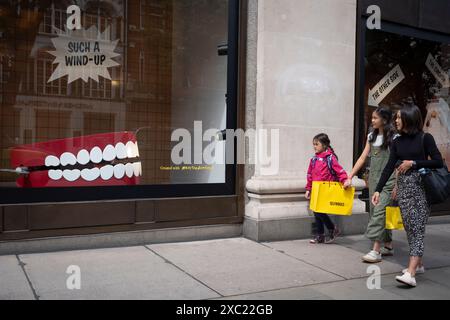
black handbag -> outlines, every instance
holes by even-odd
[[[429,205],[433,205],[442,203],[446,201],[450,196],[450,175],[447,167],[444,161],[444,167],[437,169],[420,169],[419,171],[422,177],[422,180],[425,188],[427,200]],[[428,158],[425,151],[424,143],[424,139],[425,135],[422,135],[422,144],[424,152],[425,158],[426,159]]]

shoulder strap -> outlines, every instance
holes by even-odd
[[[423,154],[423,159],[426,160],[427,160],[427,156],[425,148],[425,135],[427,134],[423,133],[422,132],[421,142]]]
[[[338,179],[337,173],[335,171],[332,166],[332,155],[329,155],[327,158],[327,165],[330,172],[334,179],[337,181]]]

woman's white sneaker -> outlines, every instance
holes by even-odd
[[[408,272],[406,272],[401,276],[397,276],[396,279],[399,282],[403,284],[405,284],[411,287],[416,287],[417,285],[415,277],[411,277],[413,276]]]
[[[425,273],[425,269],[423,265],[422,267],[417,267],[416,272],[416,274],[423,274]],[[404,269],[402,272],[403,274],[407,272],[408,272],[408,268]]]
[[[371,263],[378,263],[382,261],[382,257],[381,253],[377,252],[372,250],[366,255],[362,257],[362,259],[364,262]]]

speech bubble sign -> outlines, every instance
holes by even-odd
[[[112,59],[121,55],[114,51],[119,40],[109,41],[106,36],[110,34],[108,28],[101,34],[95,25],[87,29],[73,30],[69,30],[65,32],[55,29],[59,36],[51,39],[56,50],[48,52],[55,57],[53,64],[59,64],[47,82],[51,82],[67,75],[69,84],[81,78],[86,83],[90,78],[97,82],[99,81],[99,76],[111,80],[111,76],[108,68],[121,65]]]

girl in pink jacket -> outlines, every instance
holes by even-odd
[[[312,158],[308,169],[306,191],[306,198],[309,200],[311,196],[312,185],[313,181],[337,181],[345,184],[349,176],[338,162],[338,158],[333,149],[328,135],[324,134],[320,134],[313,138],[313,144],[316,155]],[[330,243],[334,242],[340,231],[327,214],[318,213],[314,213],[316,222],[317,235],[309,242],[313,244],[326,243]],[[325,225],[329,231],[329,236],[325,239]]]

